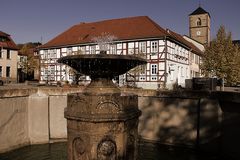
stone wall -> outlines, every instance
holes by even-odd
[[[0,99],[0,148],[0,152],[2,152],[25,145],[29,144],[28,135],[28,113],[27,115],[28,110],[27,105],[28,107],[28,97],[10,97],[8,98]]]
[[[52,140],[57,139],[66,139],[67,135],[66,130],[66,121],[64,117],[64,109],[67,104],[67,93],[79,92],[83,89],[79,88],[71,88],[67,89],[61,88],[29,88],[27,89],[1,89],[0,92],[0,153],[4,152],[23,146],[31,144],[37,144],[48,143]]]
[[[185,91],[169,92],[161,92],[149,90],[133,89],[125,89],[123,91],[129,93],[134,93],[139,95],[139,107],[142,112],[139,123],[139,135],[146,140],[155,141],[162,143],[176,145],[181,145],[199,148],[206,151],[219,152],[232,155],[236,157],[240,157],[237,146],[240,139],[238,137],[240,130],[238,126],[240,121],[239,115],[240,111],[233,108],[229,111],[219,107],[218,100],[211,96],[211,92],[189,92]],[[67,93],[81,92],[82,88],[71,88],[67,89],[61,88],[43,88],[5,90],[0,90],[0,153],[22,146],[30,144],[47,143],[53,140],[59,140],[66,139],[67,135],[66,125],[66,121],[64,117],[64,109],[67,105]],[[235,99],[239,101],[240,94]],[[240,103],[236,102],[237,107]],[[233,99],[231,95],[229,99]]]
[[[201,145],[208,143],[213,140],[219,138],[220,130],[221,118],[221,113],[220,108],[217,101],[213,99],[202,98],[194,97],[183,97],[185,96],[172,97],[168,95],[163,95],[155,97],[139,97],[139,107],[142,112],[142,116],[140,117],[139,130],[140,136],[145,139],[159,141],[160,143],[176,145],[183,145],[191,147],[201,147]]]

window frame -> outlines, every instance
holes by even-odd
[[[11,53],[9,49],[7,49],[7,54],[6,59],[11,59]]]
[[[3,74],[2,69],[4,67],[0,66],[0,77],[2,77],[2,72]]]
[[[196,26],[201,26],[202,24],[201,18],[198,18],[196,21]]]
[[[139,52],[142,53],[146,53],[147,49],[147,45],[146,41],[141,41],[143,42],[139,42]]]
[[[117,54],[117,48],[116,44],[112,44],[111,46],[110,44],[110,48],[109,53],[112,54]]]
[[[96,54],[96,47],[97,46],[93,45],[89,47],[89,51],[90,49],[89,53],[92,54]]]
[[[158,41],[151,41],[151,53],[157,53],[158,51]]]
[[[157,71],[158,65],[156,64],[151,64],[151,75],[157,75]]]
[[[10,66],[6,66],[6,78],[10,78],[11,76],[11,67]]]
[[[2,55],[3,51],[3,48],[1,46],[0,51],[0,59],[4,58],[3,57],[3,53]]]

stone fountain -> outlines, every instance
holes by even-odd
[[[60,58],[57,62],[65,64],[73,68],[83,74],[90,76],[92,82],[80,93],[68,94],[67,107],[65,110],[65,117],[67,120],[68,144],[68,160],[134,160],[137,158],[138,124],[138,119],[142,112],[138,108],[138,99],[137,95],[121,93],[119,88],[115,86],[112,80],[114,77],[122,74],[139,65],[145,64],[147,60],[131,55],[107,55],[103,50],[100,54],[90,55],[73,55]]]

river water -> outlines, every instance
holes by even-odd
[[[175,147],[169,146],[153,143],[145,142],[141,142],[139,146],[139,155],[138,160],[218,160],[221,158],[214,155],[205,154],[201,153],[197,153],[193,150],[180,147]],[[0,154],[0,160],[66,160],[67,158],[66,148],[67,146],[65,142],[60,142],[62,143],[45,144],[41,145],[35,145],[24,147],[2,154]]]

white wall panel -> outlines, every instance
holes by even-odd
[[[128,48],[131,49],[129,48],[134,48],[134,42],[130,42],[129,44],[128,42]]]
[[[163,40],[159,40],[159,45],[165,45],[165,42]]]
[[[161,47],[159,47],[159,52],[163,52],[165,47],[163,46]]]
[[[122,49],[122,43],[118,43],[117,45],[117,49]]]
[[[66,48],[61,48],[61,52],[66,52]]]
[[[72,47],[72,51],[78,51],[78,47]]]

